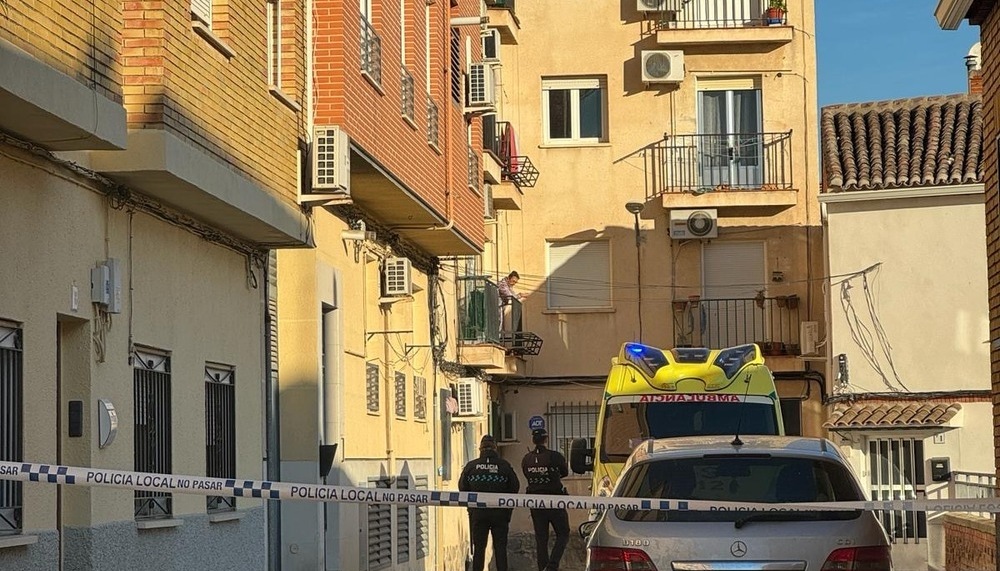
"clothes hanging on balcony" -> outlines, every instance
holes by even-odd
[[[515,174],[520,171],[520,166],[515,134],[513,126],[508,124],[501,135],[501,152],[507,166],[508,173]]]

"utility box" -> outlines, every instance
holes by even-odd
[[[943,482],[950,481],[951,477],[950,462],[950,458],[946,457],[939,457],[929,459],[931,466],[931,479],[935,482]]]

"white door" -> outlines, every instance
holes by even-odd
[[[702,346],[718,348],[763,341],[766,329],[766,315],[764,309],[756,305],[755,299],[759,291],[765,288],[765,243],[760,241],[714,241],[703,245],[702,254],[702,300],[696,313],[700,321],[698,325],[702,333]]]

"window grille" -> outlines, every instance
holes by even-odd
[[[593,447],[596,437],[600,405],[596,402],[583,402],[581,403],[561,403],[548,405],[547,414],[547,423],[549,427],[549,442],[552,448],[560,451],[569,459],[572,440],[579,438],[584,438],[588,440],[590,446]]]
[[[206,456],[206,477],[235,478],[236,474],[235,427],[235,371],[230,367],[206,365],[205,370]],[[207,508],[208,512],[233,511],[236,507],[236,497],[218,496],[207,496]]]
[[[394,377],[395,383],[395,414],[399,417],[406,417],[406,374],[401,372],[396,372]]]
[[[438,108],[431,98],[430,94],[428,94],[427,105],[427,122],[428,126],[427,137],[428,144],[435,146],[439,146],[439,115]]]
[[[146,350],[135,350],[133,355],[134,407],[134,471],[167,474],[172,473],[171,392],[170,356]],[[135,507],[134,514],[136,519],[169,518],[172,514],[172,496],[169,492],[136,490],[134,498]]]
[[[870,438],[868,442],[868,455],[871,486],[871,497],[873,501],[925,499],[925,493],[923,440],[911,438]],[[926,512],[918,511],[886,511],[875,510],[893,544],[901,539],[906,543],[920,543],[920,539],[927,538]]]
[[[361,71],[367,75],[377,85],[381,85],[381,43],[380,38],[366,16],[362,15],[360,20],[361,26]]]
[[[415,512],[415,543],[416,559],[418,560],[426,558],[429,552],[429,511],[428,506],[417,506]],[[415,488],[418,490],[428,490],[428,476],[417,476],[415,479]]]
[[[375,571],[392,567],[392,504],[368,504],[368,530],[367,535],[368,557],[368,571]],[[368,480],[371,487],[391,489],[391,480],[386,477]]]
[[[478,193],[479,193],[479,164],[478,157],[471,145],[467,147],[468,161],[468,171],[467,184],[469,188]]]
[[[0,321],[0,460],[10,462],[23,462],[23,371],[22,332],[20,328]],[[22,512],[22,485],[20,481],[0,480],[0,536],[20,533],[23,525]]]
[[[426,379],[422,377],[413,376],[414,386],[414,417],[421,420],[426,420]]]
[[[414,120],[414,78],[405,67],[401,67],[401,113],[403,117]]]
[[[414,506],[400,505],[394,505],[393,508],[396,513],[396,519],[395,523],[396,531],[396,560],[397,564],[407,563],[410,559],[411,516],[410,511]],[[396,479],[396,489],[406,490],[410,489],[410,479],[406,476],[401,476]]]
[[[366,389],[367,411],[375,413],[379,412],[379,366],[375,363],[367,363],[366,368]]]
[[[459,30],[453,27],[451,30],[450,51],[451,85],[450,84],[451,95],[454,103],[459,105],[462,104],[463,98],[462,88],[464,83],[464,75],[461,63],[461,40]]]

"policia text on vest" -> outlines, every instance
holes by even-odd
[[[510,463],[499,457],[496,443],[492,435],[483,435],[480,444],[480,456],[465,465],[458,483],[460,491],[467,491],[501,493],[517,493],[520,488],[520,482]],[[485,563],[485,552],[488,536],[492,534],[494,554],[497,571],[508,571],[507,540],[513,509],[499,508],[470,508],[468,509],[470,521],[470,530],[473,551],[472,571],[483,571]]]

